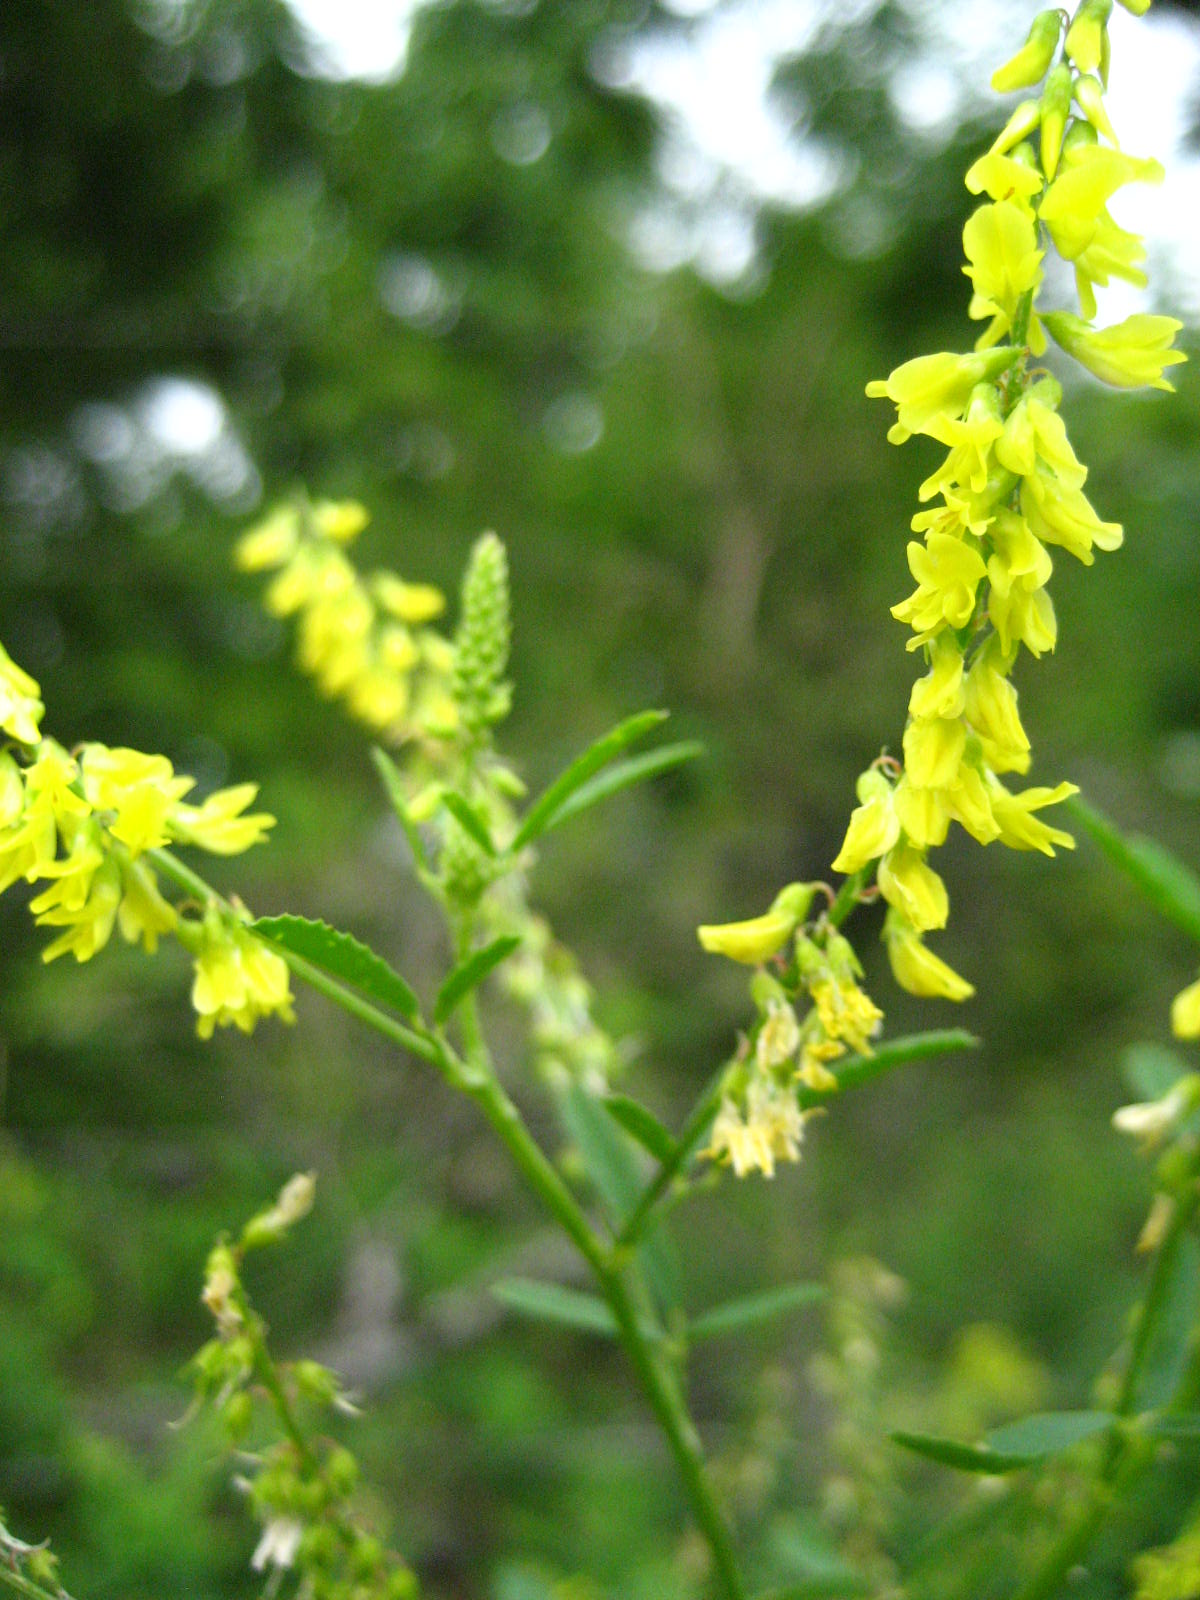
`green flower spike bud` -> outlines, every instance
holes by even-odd
[[[1186,355],[1170,346],[1183,324],[1176,319],[1158,315],[1136,314],[1107,329],[1094,329],[1077,317],[1065,312],[1052,312],[1043,316],[1047,330],[1059,345],[1102,381],[1117,387],[1152,387],[1173,392],[1173,385],[1162,376],[1164,367],[1186,361]]]
[[[1049,74],[1041,100],[1041,156],[1042,166],[1047,178],[1052,180],[1057,169],[1064,134],[1070,110],[1073,90],[1073,76],[1069,67],[1061,64]]]
[[[1024,45],[1009,61],[992,75],[991,86],[999,94],[1033,86],[1040,82],[1050,67],[1058,45],[1062,24],[1062,12],[1058,10],[1046,10],[1035,17]]]
[[[1094,73],[1100,65],[1103,54],[1103,39],[1114,0],[1084,0],[1068,31],[1065,45],[1067,56],[1082,73]]]
[[[484,533],[473,549],[463,582],[461,619],[454,643],[453,694],[463,728],[476,738],[506,715],[511,703],[511,686],[503,679],[509,656],[511,630],[507,562],[504,546],[494,533]]]

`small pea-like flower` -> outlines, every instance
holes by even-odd
[[[927,720],[913,719],[906,728],[903,740],[906,773],[911,783],[919,788],[948,789],[957,782],[966,746],[966,729],[961,719],[934,718]]]
[[[1048,856],[1054,856],[1056,846],[1073,850],[1075,843],[1074,838],[1063,830],[1052,827],[1033,814],[1078,792],[1078,786],[1064,781],[1053,788],[1034,787],[1013,795],[996,779],[989,784],[992,811],[999,828],[1000,841],[1017,850],[1036,850]]]
[[[45,709],[40,696],[40,688],[36,680],[17,665],[0,644],[0,729],[19,743],[29,746],[37,744],[41,736],[38,725]]]
[[[993,201],[1014,200],[1029,207],[1031,201],[1043,190],[1045,179],[1039,169],[1031,146],[1024,142],[1011,154],[989,150],[968,169],[965,180],[967,189],[974,194],[986,193]]]
[[[297,1518],[289,1515],[277,1515],[269,1518],[251,1559],[251,1568],[259,1573],[270,1567],[277,1569],[290,1569],[294,1562],[304,1535],[304,1523]]]
[[[1113,1114],[1112,1123],[1117,1131],[1136,1137],[1144,1150],[1152,1150],[1161,1145],[1200,1104],[1200,1074],[1191,1073],[1180,1077],[1167,1093],[1155,1101],[1135,1103],[1120,1108]]]
[[[779,1066],[794,1057],[799,1047],[801,1039],[799,1023],[793,1007],[784,1000],[773,998],[768,1001],[766,1015],[759,1029],[755,1044],[755,1055],[759,1066],[765,1070]]]
[[[766,913],[744,921],[719,925],[703,925],[696,930],[703,949],[748,965],[761,965],[779,952],[803,920],[812,898],[813,886],[793,883],[780,892]]]
[[[910,694],[909,711],[911,716],[918,719],[954,719],[961,715],[965,704],[963,686],[964,660],[962,651],[953,635],[944,632],[928,644],[930,672],[915,682]]]
[[[268,813],[242,814],[258,795],[258,784],[246,783],[214,791],[198,807],[177,803],[171,809],[167,822],[171,837],[183,843],[196,845],[214,854],[227,855],[237,854],[264,840],[276,819]]]
[[[234,562],[241,571],[251,572],[270,570],[282,566],[296,553],[300,538],[300,517],[296,506],[288,505],[273,509],[268,516],[239,539],[234,548]]]
[[[171,762],[165,756],[149,754],[128,748],[90,744],[84,747],[80,762],[83,792],[96,812],[111,813],[103,818],[108,832],[128,848],[134,856],[167,843],[171,835],[166,821],[174,804],[195,785],[191,778],[175,776]]]
[[[942,998],[960,1002],[974,995],[974,987],[925,946],[918,931],[893,909],[885,921],[884,937],[893,974],[900,987],[919,997]]]
[[[975,289],[967,314],[973,319],[992,319],[980,342],[985,348],[994,344],[1011,329],[1022,297],[1039,285],[1044,252],[1037,248],[1036,224],[1028,207],[1016,200],[1001,200],[979,207],[968,220],[962,234],[968,265],[963,269]]]
[[[851,979],[830,977],[812,984],[810,990],[821,1029],[827,1041],[849,1046],[862,1055],[872,1055],[871,1040],[879,1035],[884,1015],[860,986]]]
[[[898,818],[905,834],[913,844],[922,849],[939,846],[945,842],[952,817],[944,790],[916,786],[906,772],[894,790],[894,802]]]
[[[1104,58],[1104,41],[1107,22],[1112,10],[1113,0],[1084,0],[1068,30],[1064,48],[1068,57],[1082,73],[1093,73],[1099,68]]]
[[[192,1004],[198,1015],[197,1032],[201,1038],[210,1038],[216,1027],[234,1025],[249,1034],[259,1018],[276,1013],[285,1022],[294,1021],[286,962],[246,929],[228,924],[215,914],[205,918],[195,959]]]
[[[1019,477],[1033,474],[1039,460],[1048,466],[1062,484],[1070,488],[1081,488],[1088,471],[1077,458],[1067,436],[1065,424],[1055,408],[1061,395],[1061,388],[1054,379],[1044,379],[1023,396],[1005,421],[1003,432],[995,447],[996,460]]]
[[[1028,589],[1022,585],[1014,585],[1006,591],[992,586],[989,592],[988,615],[1006,652],[1022,644],[1036,657],[1054,649],[1057,641],[1057,622],[1051,597],[1045,588]]]
[[[1020,495],[1021,510],[1032,533],[1042,542],[1060,545],[1087,566],[1094,562],[1093,545],[1103,551],[1111,551],[1120,547],[1124,536],[1121,524],[1101,520],[1083,491],[1069,486],[1050,473],[1036,469],[1022,480]]]
[[[1138,313],[1111,327],[1097,330],[1068,312],[1046,313],[1043,319],[1048,330],[1059,345],[1102,381],[1117,387],[1152,387],[1173,392],[1174,387],[1163,375],[1163,368],[1185,361],[1187,356],[1171,346],[1183,324],[1171,317]]]
[[[935,493],[947,494],[947,506],[957,490],[965,487],[975,497],[983,496],[988,487],[991,468],[992,447],[1003,431],[998,394],[993,384],[978,385],[973,393],[964,417],[959,420],[948,420],[935,436],[952,448],[942,467],[920,486],[919,499],[925,500]],[[972,532],[986,525],[986,517],[981,515],[979,506],[968,501],[963,524]]]
[[[946,624],[956,629],[966,626],[974,613],[977,589],[987,570],[978,549],[963,540],[943,533],[930,532],[924,544],[911,540],[907,547],[908,565],[919,586],[914,593],[891,608],[893,616],[917,630],[918,640],[910,643],[910,649],[930,639]]]
[[[860,803],[852,812],[842,846],[832,864],[833,870],[849,875],[858,871],[890,849],[899,837],[900,825],[893,803],[893,787],[883,773],[875,767],[860,775],[855,789]]]
[[[878,871],[879,889],[887,903],[902,913],[908,923],[921,932],[945,927],[949,910],[948,896],[943,880],[926,862],[923,851],[906,841],[893,849],[881,860]]]
[[[998,347],[990,350],[961,355],[943,352],[915,358],[894,369],[886,380],[874,380],[866,386],[868,397],[887,397],[896,404],[898,420],[888,432],[891,443],[902,443],[915,433],[927,434],[964,415],[976,385],[996,379],[1016,358],[1019,352],[1011,347]]]
[[[993,640],[978,656],[967,677],[966,696],[966,717],[982,741],[984,758],[994,772],[1026,772],[1030,763],[1030,742],[1020,720],[1016,691],[1007,674],[1010,666]]]
[[[1160,183],[1165,171],[1157,160],[1137,158],[1107,146],[1083,142],[1073,146],[1064,159],[1061,172],[1047,190],[1039,208],[1039,220],[1047,229],[1060,255],[1069,262],[1080,255],[1091,243],[1109,200],[1122,187],[1131,182]]]
[[[108,943],[122,897],[121,875],[117,862],[85,848],[79,858],[78,875],[64,874],[50,888],[31,902],[30,907],[39,925],[63,927],[65,931],[42,951],[42,960],[48,963],[69,950],[79,963],[88,960]]]
[[[727,1161],[739,1178],[757,1170],[772,1178],[779,1160],[799,1161],[805,1116],[799,1110],[793,1093],[763,1075],[756,1075],[746,1092],[744,1115],[731,1096],[726,1096],[714,1122],[709,1146],[704,1153],[711,1159]]]

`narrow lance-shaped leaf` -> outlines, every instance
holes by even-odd
[[[518,947],[521,941],[519,935],[503,935],[470,955],[454,968],[439,989],[434,1008],[434,1019],[439,1025],[445,1022],[460,1002]]]
[[[604,1108],[605,1102],[578,1085],[571,1085],[560,1101],[565,1128],[578,1148],[586,1172],[610,1216],[618,1226],[626,1218],[642,1189],[642,1167],[632,1146]],[[648,1230],[639,1243],[639,1255],[648,1281],[661,1307],[673,1309],[679,1305],[681,1292],[680,1273],[672,1239],[660,1225]]]
[[[1200,880],[1191,869],[1154,840],[1138,835],[1125,835],[1106,817],[1077,795],[1064,802],[1065,808],[1111,861],[1129,877],[1152,905],[1200,943]]]
[[[1002,1456],[1015,1457],[1031,1462],[1060,1454],[1081,1442],[1111,1429],[1115,1419],[1110,1412],[1088,1410],[1077,1411],[1036,1413],[991,1431],[986,1437],[987,1446]]]
[[[607,1095],[601,1103],[610,1116],[655,1159],[661,1163],[669,1160],[674,1153],[676,1141],[662,1123],[645,1107],[631,1098],[620,1095]]]
[[[301,958],[320,970],[412,1020],[418,1016],[419,1003],[411,987],[385,960],[352,935],[335,929],[322,921],[290,915],[255,919],[249,926],[257,936]]]
[[[491,837],[487,822],[483,815],[461,795],[454,791],[446,791],[441,796],[441,802],[472,840],[492,858],[497,854],[496,847]]]
[[[1029,1458],[1024,1456],[1005,1456],[985,1446],[974,1446],[936,1436],[897,1431],[890,1435],[892,1442],[911,1452],[940,1464],[962,1472],[993,1476],[1007,1474],[1029,1466]]]
[[[556,779],[529,808],[509,848],[516,852],[555,825],[566,802],[601,769],[617,758],[625,749],[642,738],[665,719],[665,713],[655,710],[641,713],[627,719],[593,744]]]
[[[526,1316],[609,1337],[616,1336],[617,1327],[609,1307],[602,1301],[594,1296],[559,1285],[512,1277],[493,1284],[491,1292],[502,1304]]]
[[[797,1283],[781,1286],[731,1301],[707,1311],[689,1322],[688,1335],[690,1342],[729,1335],[780,1317],[815,1303],[825,1296],[824,1286],[814,1283]]]
[[[428,870],[428,859],[417,828],[408,815],[407,799],[401,774],[389,755],[381,747],[375,746],[371,750],[372,759],[387,792],[394,811],[404,832],[418,871],[424,872]]]
[[[674,743],[612,764],[580,787],[555,811],[551,826],[556,826],[626,788],[660,775],[704,754],[704,746],[697,740]]]

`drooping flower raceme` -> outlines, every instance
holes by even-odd
[[[1077,790],[1071,782],[1016,788],[1004,780],[1027,773],[1033,757],[1011,676],[1023,648],[1036,658],[1055,649],[1059,628],[1049,589],[1056,549],[1087,565],[1123,542],[1121,525],[1103,519],[1084,490],[1088,471],[1073,451],[1060,413],[1062,385],[1039,364],[1049,338],[1095,376],[1116,387],[1172,388],[1164,372],[1185,357],[1172,347],[1179,321],[1140,313],[1112,327],[1096,328],[1096,290],[1114,279],[1145,286],[1143,241],[1116,224],[1107,206],[1122,186],[1161,181],[1161,165],[1121,151],[1105,105],[1112,0],[1084,0],[1072,20],[1061,9],[1041,12],[1021,49],[992,79],[998,92],[1026,92],[996,140],[966,173],[966,187],[980,201],[962,229],[970,318],[984,324],[972,351],[918,355],[866,389],[896,406],[888,440],[900,445],[916,434],[936,440],[947,453],[921,486],[906,557],[915,588],[892,607],[927,669],[912,687],[900,761],[883,755],[857,779],[857,804],[832,867],[850,877],[837,906],[879,893],[887,905],[883,935],[895,980],[910,993],[962,1002],[974,987],[927,947],[925,936],[947,925],[950,896],[927,857],[956,823],[979,842],[1051,855],[1074,841],[1042,814]],[[705,948],[751,964],[772,963],[753,981],[759,1016],[753,1043],[729,1067],[725,1101],[714,1125],[711,1150],[741,1174],[797,1155],[800,1127],[784,1108],[786,1075],[814,1089],[836,1082],[827,1064],[846,1048],[865,1052],[880,1015],[857,987],[850,946],[821,920],[806,929],[777,902],[763,917],[699,931]],[[1073,267],[1079,311],[1041,308],[1046,258],[1052,250]],[[1177,997],[1172,1015],[1176,1034],[1200,1037],[1199,982]],[[771,1041],[791,1035],[778,1006],[793,1007],[802,992],[810,1005],[783,1066]],[[815,951],[836,970],[818,979]],[[1141,15],[1149,0],[1121,0]]]
[[[195,997],[199,1032],[207,1038],[217,1025],[236,1024],[247,1032],[258,1017],[272,1014],[291,1020],[289,980],[284,963],[246,928],[236,912],[213,901],[200,917],[181,911],[166,898],[148,853],[172,845],[189,845],[222,855],[239,853],[264,839],[275,818],[249,809],[258,792],[252,783],[215,791],[197,806],[186,802],[195,780],[176,773],[167,757],[89,742],[70,753],[40,730],[43,706],[38,685],[0,649],[0,724],[10,740],[0,751],[0,892],[22,879],[39,887],[29,905],[38,925],[58,931],[42,953],[45,962],[70,952],[81,963],[101,951],[115,932],[152,953],[163,935],[174,934],[196,957]]]
[[[860,800],[834,868],[873,874],[889,909],[884,934],[897,982],[916,993],[964,999],[972,988],[924,949],[923,936],[946,922],[946,892],[924,858],[956,821],[977,840],[1050,854],[1074,841],[1038,814],[1075,791],[1071,783],[1013,791],[1001,778],[1028,771],[1031,755],[1010,676],[1023,646],[1036,657],[1056,646],[1057,623],[1048,588],[1055,547],[1087,565],[1122,544],[1122,527],[1102,519],[1083,490],[1087,470],[1075,456],[1059,413],[1061,386],[1029,361],[1046,349],[1046,334],[1101,380],[1116,386],[1172,388],[1163,371],[1185,358],[1171,347],[1181,324],[1168,317],[1138,314],[1113,327],[1097,329],[1095,288],[1115,277],[1144,286],[1144,246],[1114,222],[1106,207],[1121,186],[1162,180],[1161,165],[1121,151],[1104,104],[1110,5],[1086,0],[1067,29],[1063,11],[1042,12],[1019,53],[992,78],[1000,91],[1042,89],[1021,103],[989,151],[969,168],[967,189],[985,198],[964,226],[965,273],[972,285],[969,316],[988,322],[972,354],[941,353],[908,361],[866,391],[896,404],[893,443],[920,432],[949,447],[949,455],[919,491],[934,507],[915,516],[907,560],[917,587],[892,613],[914,631],[908,649],[922,651],[929,671],[912,689],[901,767],[875,768],[860,781]],[[1081,313],[1040,309],[1044,258],[1051,248],[1074,266]]]

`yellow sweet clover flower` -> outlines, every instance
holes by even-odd
[[[924,852],[906,840],[889,851],[879,864],[877,878],[880,891],[888,904],[901,912],[912,926],[921,932],[945,927],[949,911],[948,895],[943,880],[926,862]]]
[[[1054,568],[1047,546],[1060,546],[1085,564],[1122,543],[1123,529],[1100,516],[1082,488],[1087,476],[1060,418],[1061,385],[1029,363],[1046,348],[1043,328],[1069,353],[1110,384],[1170,387],[1163,372],[1184,357],[1171,346],[1181,324],[1169,317],[1134,316],[1110,330],[1094,329],[1095,287],[1115,277],[1142,284],[1143,241],[1118,227],[1107,208],[1114,194],[1128,183],[1160,181],[1160,164],[1122,152],[1105,106],[1110,0],[1085,0],[1073,21],[1057,10],[1040,14],[1022,48],[993,80],[1001,90],[1042,88],[1013,111],[1000,135],[966,173],[969,192],[987,197],[963,227],[964,270],[973,285],[969,315],[990,322],[976,353],[988,366],[948,351],[907,362],[867,391],[895,402],[898,419],[887,435],[896,444],[919,432],[950,445],[950,456],[920,485],[919,499],[940,502],[913,519],[907,560],[918,589],[891,609],[914,632],[907,648],[924,652],[928,668],[911,693],[902,772],[855,812],[836,866],[857,871],[877,859],[876,880],[890,906],[886,937],[898,980],[917,991],[963,999],[970,987],[928,953],[919,935],[942,922],[944,888],[924,859],[956,820],[979,841],[1050,854],[1073,841],[1039,814],[1075,790],[1069,783],[1009,792],[1000,775],[1027,772],[1032,757],[1011,677],[1022,645],[1035,657],[1055,648],[1058,624],[1047,586]],[[1038,306],[1048,245],[1074,268],[1083,317]],[[866,852],[886,840],[877,857]]]
[[[900,824],[894,805],[893,786],[877,767],[862,773],[857,781],[858,807],[852,812],[843,844],[833,863],[833,870],[850,875],[860,870],[889,850],[899,838]]]
[[[1004,199],[980,207],[969,219],[962,232],[967,262],[963,272],[970,278],[974,291],[967,313],[973,320],[992,319],[980,342],[981,347],[989,347],[1012,330],[1022,298],[1036,288],[1041,278],[1040,264],[1045,252],[1038,248],[1035,220],[1029,208],[1018,200]]]
[[[40,738],[39,723],[45,709],[40,697],[40,688],[36,681],[13,661],[0,644],[0,729],[11,738],[24,745],[36,745]]]
[[[274,819],[263,813],[245,814],[258,789],[249,783],[217,791],[196,807],[183,802],[194,786],[193,778],[176,774],[167,757],[96,743],[83,744],[76,758],[33,728],[34,739],[22,738],[30,705],[41,706],[37,684],[14,665],[4,679],[18,686],[26,707],[16,730],[8,729],[20,748],[0,751],[0,892],[21,878],[40,886],[29,903],[37,925],[60,930],[42,953],[46,962],[70,952],[82,963],[108,944],[115,927],[127,943],[142,943],[153,953],[161,936],[173,932],[194,946],[197,937],[164,897],[146,853],[178,841],[222,854],[239,852],[262,839]],[[290,1017],[286,966],[243,929],[230,936],[241,989],[227,983],[221,1003],[212,1004],[213,987],[200,989],[206,1004],[201,1031],[207,1035],[218,1022],[231,1021],[246,1029],[268,1011]]]
[[[259,1018],[274,1014],[287,1023],[294,1021],[287,964],[246,928],[232,924],[216,912],[209,912],[201,926],[195,952],[192,1003],[197,1015],[197,1032],[203,1040],[211,1037],[216,1027],[235,1025],[244,1033],[250,1033]]]
[[[767,912],[756,918],[725,924],[699,926],[697,933],[701,946],[710,953],[720,954],[742,964],[761,965],[780,952],[804,918],[813,893],[813,886],[805,884],[791,884],[779,893]]]
[[[925,946],[917,931],[893,908],[885,920],[884,938],[893,975],[901,988],[918,997],[943,998],[957,1002],[965,1001],[974,994],[974,987]]]
[[[1170,347],[1183,324],[1176,319],[1160,315],[1135,314],[1107,329],[1094,329],[1081,319],[1065,312],[1047,314],[1044,320],[1048,330],[1059,345],[1102,381],[1116,387],[1151,387],[1173,392],[1175,387],[1163,376],[1163,368],[1186,360],[1186,355]]]
[[[343,701],[350,714],[377,734],[396,742],[416,736],[435,740],[453,737],[457,719],[450,684],[453,649],[429,625],[445,610],[444,596],[430,585],[408,583],[384,569],[362,576],[343,550],[367,524],[368,514],[359,503],[321,502],[314,506],[287,506],[271,512],[266,520],[241,537],[235,549],[235,562],[245,572],[274,572],[263,599],[267,609],[280,618],[297,618],[297,658],[325,696]]]
[[[805,1119],[795,1102],[795,1096],[769,1079],[756,1078],[745,1094],[744,1111],[729,1095],[724,1099],[712,1128],[709,1145],[702,1153],[710,1159],[728,1163],[739,1178],[760,1170],[766,1178],[773,1177],[779,1160],[799,1161]]]

